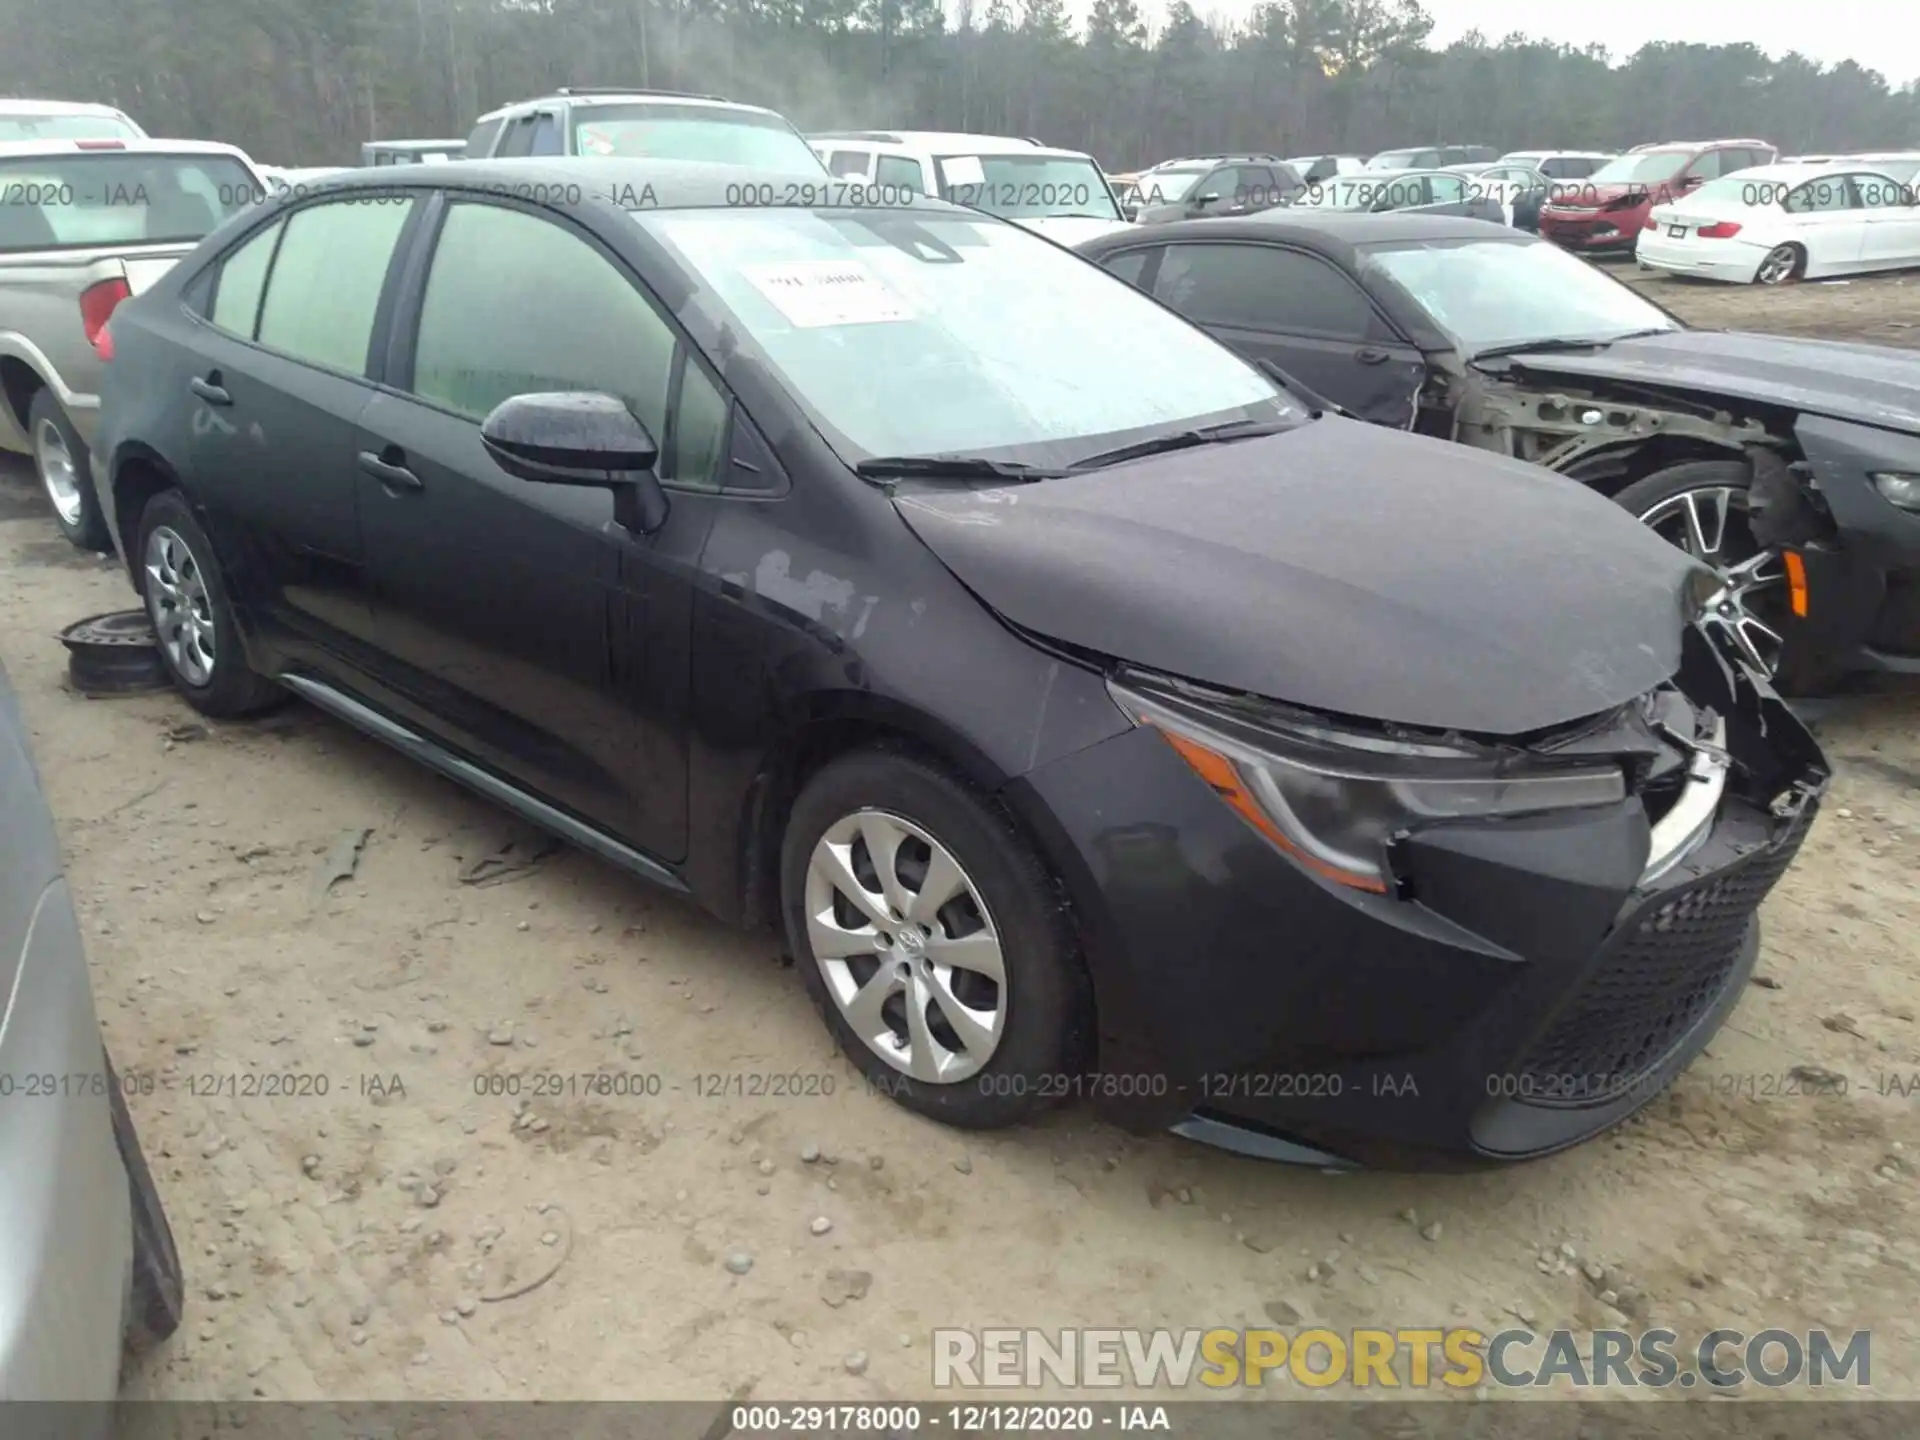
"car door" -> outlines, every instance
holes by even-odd
[[[1800,245],[1806,254],[1805,275],[1850,273],[1860,268],[1867,239],[1866,212],[1850,179],[1844,175],[1817,176],[1788,192],[1781,204],[1789,220],[1793,242]]]
[[[1920,202],[1911,186],[1885,174],[1875,173],[1852,176],[1863,219],[1864,236],[1859,265],[1862,270],[1896,269],[1920,265]]]
[[[1407,429],[1416,418],[1416,398],[1428,374],[1423,356],[1393,330],[1353,279],[1324,258],[1303,251],[1254,241],[1177,242],[1166,247],[1146,281],[1154,295],[1250,359],[1268,361],[1359,418]]]
[[[372,396],[371,359],[390,268],[417,202],[406,195],[363,195],[304,205],[252,232],[222,258],[207,290],[203,323],[192,328],[196,352],[182,404],[192,407],[187,485],[206,516],[238,607],[288,640],[350,659],[364,650],[372,631],[356,497],[354,462],[356,423]]]
[[[712,467],[718,429],[713,385],[686,362],[672,326],[625,268],[592,238],[555,214],[491,199],[437,202],[436,233],[410,264],[382,393],[362,412],[355,450],[367,561],[388,702],[462,753],[547,800],[671,863],[685,853],[684,701],[690,597],[684,587],[661,588],[649,559],[657,552],[698,549],[709,513],[675,505],[665,528],[648,537],[619,526],[610,490],[535,483],[509,476],[481,445],[480,423],[498,403],[519,393],[601,390],[621,396],[662,446],[662,481]]]

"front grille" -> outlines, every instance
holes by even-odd
[[[1516,1066],[1518,1096],[1527,1103],[1558,1108],[1602,1104],[1628,1092],[1658,1070],[1697,1023],[1725,993],[1751,919],[1796,854],[1805,829],[1804,817],[1772,849],[1750,856],[1745,862],[1666,893],[1622,922],[1609,939],[1599,963],[1573,1000]]]

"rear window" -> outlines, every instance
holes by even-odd
[[[263,198],[261,183],[245,165],[228,156],[111,152],[0,160],[0,251],[194,242],[204,237],[231,215]]]
[[[573,142],[568,153],[589,156],[612,156],[699,161],[820,175],[826,169],[803,137],[778,115],[701,106],[649,104],[645,105],[605,105],[576,108],[573,117]]]
[[[0,143],[38,140],[135,139],[143,138],[139,130],[117,116],[93,114],[60,114],[38,115],[12,113],[0,117]]]

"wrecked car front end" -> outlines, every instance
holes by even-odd
[[[1733,663],[1694,625],[1673,679],[1608,712],[1513,741],[1414,732],[1323,717],[1130,669],[1116,673],[1112,693],[1136,728],[1025,777],[1074,860],[1068,875],[1100,893],[1091,945],[1100,950],[1102,1055],[1096,1096],[1121,1123],[1158,1126],[1254,1156],[1322,1165],[1522,1160],[1580,1143],[1648,1103],[1698,1054],[1737,1002],[1758,950],[1758,908],[1798,852],[1828,779],[1819,747],[1763,680]]]

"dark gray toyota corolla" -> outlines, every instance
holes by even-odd
[[[237,220],[114,318],[95,484],[183,694],[212,714],[246,713],[290,689],[603,856],[742,924],[779,923],[828,1026],[871,1081],[914,1109],[965,1126],[1009,1124],[1053,1100],[1090,1097],[1121,1122],[1320,1164],[1424,1154],[1518,1159],[1575,1143],[1644,1104],[1698,1051],[1736,1001],[1757,949],[1757,907],[1795,854],[1826,779],[1818,748],[1768,688],[1700,628],[1714,576],[1607,501],[1534,467],[1315,413],[1278,383],[1134,289],[1017,226],[920,196],[661,163],[461,164],[352,178]]]

